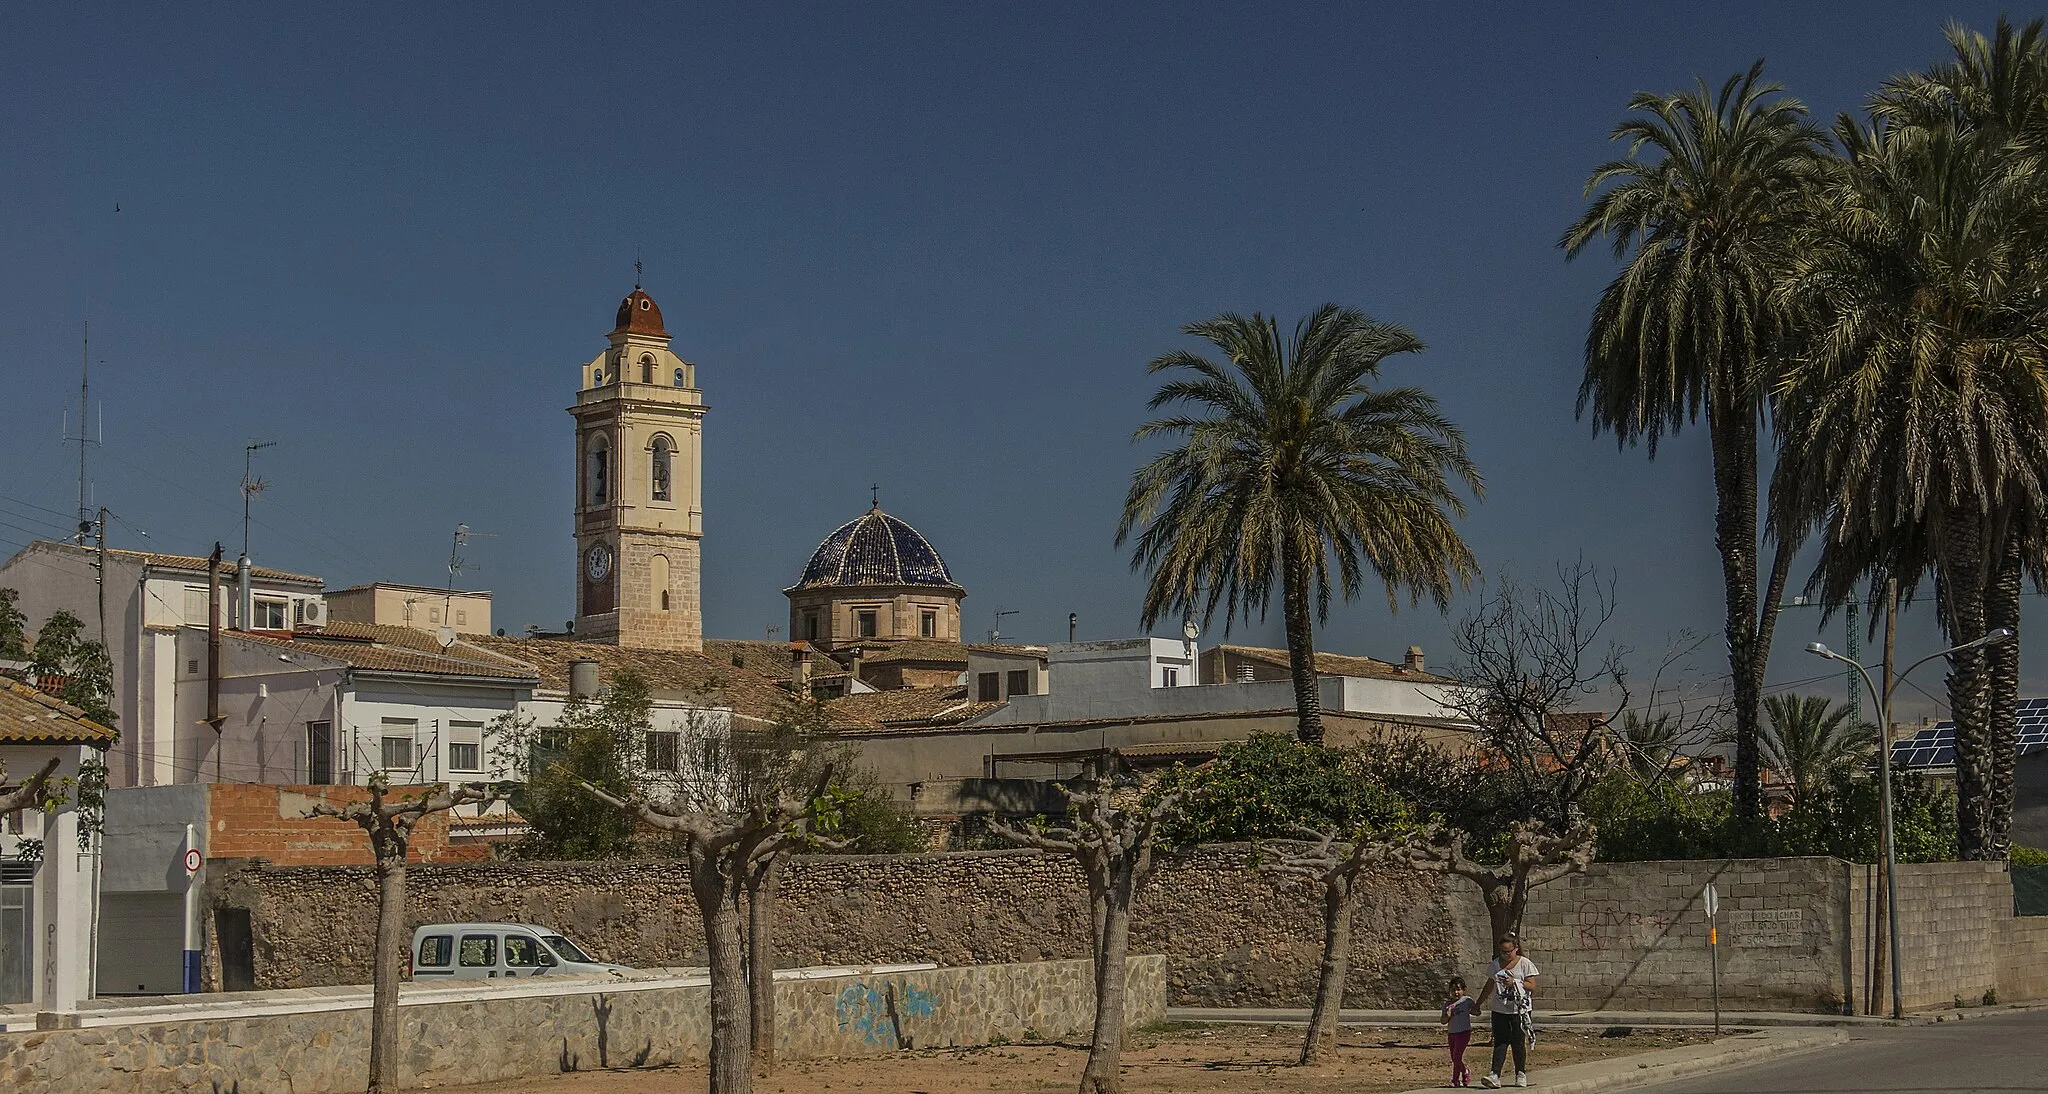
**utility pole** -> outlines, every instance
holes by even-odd
[[[1880,818],[1885,878],[1878,895],[1882,905],[1879,918],[1887,936],[1893,1020],[1902,1020],[1903,1012],[1896,879],[1896,853],[1891,782],[1893,697],[1896,681],[1894,676],[1896,624],[1898,597],[1897,580],[1893,578],[1887,581],[1883,660],[1883,686],[1880,697]],[[1881,960],[1887,952],[1880,949]]]
[[[111,645],[108,638],[106,622],[107,611],[106,594],[107,557],[106,530],[108,511],[104,506],[97,511],[96,533],[97,545],[98,639],[103,649],[111,652]]]

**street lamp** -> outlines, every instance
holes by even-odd
[[[1871,693],[1880,715],[1879,769],[1881,786],[1880,806],[1881,822],[1880,836],[1885,873],[1886,928],[1889,939],[1890,986],[1892,998],[1892,1016],[1895,1020],[1903,1018],[1901,956],[1896,885],[1896,860],[1892,811],[1893,800],[1891,770],[1891,699],[1893,688],[1914,670],[1932,660],[1999,644],[2014,639],[2015,633],[2011,628],[1998,628],[1974,640],[1928,655],[1887,679],[1883,690],[1878,688],[1867,667],[1815,641],[1806,647],[1807,652],[1849,665],[1859,673]]]

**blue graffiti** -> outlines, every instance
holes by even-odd
[[[869,1044],[890,1043],[907,1048],[910,1042],[900,1024],[906,1019],[927,1017],[935,1013],[938,1002],[933,994],[906,981],[869,983],[858,981],[840,991],[836,1001],[837,1026],[843,1032],[850,1030]]]

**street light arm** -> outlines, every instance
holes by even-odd
[[[1821,657],[1848,665],[1857,671],[1870,693],[1875,707],[1880,713],[1880,719],[1886,718],[1884,700],[1868,669],[1861,664],[1833,651],[1820,642],[1814,642],[1807,647],[1807,651]],[[1888,728],[1885,735],[1888,743]]]

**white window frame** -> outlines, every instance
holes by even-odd
[[[477,721],[452,721],[447,722],[448,748],[448,760],[447,769],[450,773],[479,774],[484,771],[483,738],[484,723]],[[474,749],[474,764],[467,766],[457,762],[458,749]]]
[[[284,630],[290,627],[291,612],[289,599],[258,596],[252,598],[250,630]],[[275,625],[267,625],[272,617],[269,612],[275,610]]]
[[[420,768],[422,759],[419,746],[418,719],[387,718],[381,720],[380,748],[378,757],[380,769],[387,771],[416,771]],[[410,763],[403,766],[394,766],[389,763],[391,742],[402,739],[408,743]]]

